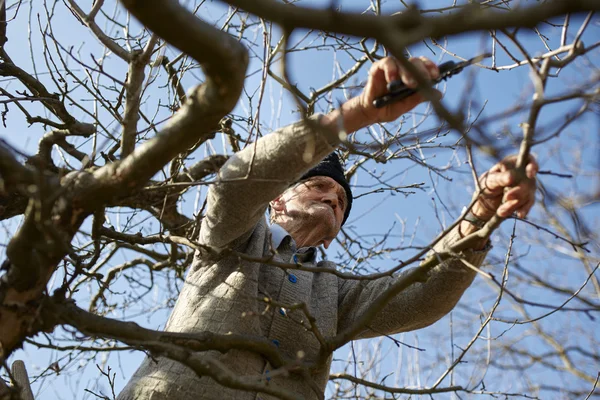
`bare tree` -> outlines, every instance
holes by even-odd
[[[268,340],[207,332],[186,335],[161,331],[195,253],[206,254],[196,241],[203,214],[206,189],[228,157],[284,123],[333,109],[363,86],[370,63],[391,54],[410,70],[409,55],[425,53],[437,60],[461,61],[491,50],[492,57],[440,86],[447,100],[438,101],[427,82],[415,74],[430,104],[392,123],[376,125],[347,137],[341,149],[358,208],[327,257],[341,265],[336,274],[363,280],[389,275],[406,267],[422,265],[375,300],[372,309],[348,331],[320,339],[323,358],[337,351],[326,398],[484,397],[591,398],[600,396],[600,338],[597,332],[600,298],[599,179],[599,19],[592,13],[600,8],[595,0],[530,2],[492,1],[464,4],[449,1],[428,9],[376,0],[352,4],[352,12],[334,3],[319,6],[269,0],[180,3],[160,0],[85,3],[74,0],[30,2],[0,0],[0,113],[4,130],[0,145],[0,211],[4,275],[0,282],[0,360],[16,390],[0,382],[0,398],[20,398],[7,362],[17,357],[29,362],[35,398],[115,398],[142,356],[165,356],[227,386],[295,399],[265,382],[251,384],[221,368],[206,369],[201,352],[242,349],[260,354],[278,368],[274,373],[302,373],[313,365],[286,358]],[[354,343],[354,337],[391,297],[427,276],[427,271],[494,230],[494,248],[476,282],[450,316],[427,330]],[[490,220],[483,229],[433,257],[426,254],[463,215],[470,191],[480,191],[475,176],[508,153],[519,153],[519,172],[532,150],[540,161],[539,202],[531,219]],[[521,82],[518,92],[492,85],[508,77]],[[398,205],[398,199],[418,210],[419,216]],[[293,269],[299,266],[273,263],[273,268]],[[370,219],[384,220],[375,231]],[[67,384],[73,393],[56,392]]]

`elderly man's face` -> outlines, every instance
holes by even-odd
[[[340,230],[347,204],[347,200],[344,188],[330,177],[316,176],[306,180],[289,189],[280,196],[273,207],[277,212],[292,220],[295,230],[299,225],[302,230],[309,230],[319,239],[309,245],[323,245],[328,246]]]

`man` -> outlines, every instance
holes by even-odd
[[[394,276],[371,280],[346,279],[330,272],[337,266],[327,261],[317,262],[314,246],[329,246],[348,216],[353,199],[336,156],[329,156],[340,142],[340,123],[348,133],[375,123],[394,120],[424,100],[420,93],[379,110],[372,106],[373,99],[385,93],[387,83],[400,78],[411,88],[417,85],[392,57],[374,63],[366,86],[361,94],[330,114],[312,119],[320,128],[312,129],[308,123],[300,122],[266,136],[239,152],[224,165],[207,196],[207,208],[198,242],[214,251],[198,255],[166,327],[168,331],[193,333],[208,332],[268,338],[285,358],[303,363],[315,363],[324,340],[346,330],[369,309],[371,301],[398,278]],[[146,359],[118,399],[266,399],[283,392],[305,399],[322,399],[332,357],[300,373],[272,367],[263,356],[242,346],[222,353],[211,351],[201,353],[194,359],[202,377],[183,365],[167,358]],[[457,258],[435,267],[426,282],[411,285],[381,309],[354,339],[414,330],[430,325],[452,309],[476,275]],[[512,170],[513,158],[490,169],[480,180],[486,192],[476,202],[468,221],[463,221],[436,245],[433,251],[438,251],[476,230],[495,214],[505,217],[515,212],[523,218],[534,203],[536,165],[533,160],[527,167],[528,179],[515,186]],[[487,253],[486,240],[460,255],[468,263],[479,267]],[[423,58],[410,60],[424,77],[434,80],[439,72],[435,64]],[[275,265],[300,263],[304,269],[281,268]],[[265,212],[269,205],[272,225],[267,224]],[[223,257],[210,256],[222,251]]]

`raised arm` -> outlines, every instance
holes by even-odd
[[[263,216],[269,201],[281,193],[305,171],[317,163],[334,149],[339,142],[336,132],[323,126],[317,130],[312,128],[310,123],[302,121],[287,126],[261,138],[255,143],[236,153],[221,169],[216,183],[209,188],[207,199],[207,211],[202,223],[200,241],[205,244],[219,248],[225,247],[234,240],[251,230],[259,219]],[[314,147],[311,159],[303,159],[308,147]],[[310,120],[316,128],[320,126],[319,117]]]
[[[426,282],[413,284],[402,291],[380,310],[373,310],[371,306],[377,297],[411,271],[406,271],[395,277],[383,278],[371,281],[363,281],[339,279],[339,316],[338,330],[343,331],[350,328],[354,322],[366,313],[376,313],[374,317],[358,337],[370,337],[418,329],[430,325],[451,311],[474,279],[476,272],[466,265],[479,267],[487,254],[488,244],[487,238],[470,249],[465,251],[457,257],[443,262],[431,271]],[[537,161],[531,157],[526,168],[526,178],[518,182],[514,170],[517,156],[509,156],[493,167],[479,178],[479,185],[482,190],[473,206],[470,215],[458,225],[433,247],[433,252],[441,252],[448,249],[455,242],[478,229],[496,214],[501,217],[507,217],[515,213],[523,219],[534,204],[536,187],[535,177],[538,169]]]
[[[361,94],[327,115],[314,117],[283,128],[261,138],[255,143],[238,152],[221,168],[216,183],[210,187],[207,198],[207,211],[202,223],[200,241],[204,244],[220,248],[226,246],[250,231],[263,215],[269,202],[280,194],[306,171],[315,165],[335,148],[340,142],[340,126],[347,134],[374,123],[393,120],[413,108],[424,100],[420,94],[416,94],[402,101],[381,109],[376,109],[371,105],[375,97],[385,93],[387,83],[401,78],[414,87],[416,83],[400,67],[397,61],[391,58],[387,58],[374,63],[370,71],[367,84]],[[435,78],[438,73],[437,67],[430,60],[415,58],[410,61],[426,78]]]

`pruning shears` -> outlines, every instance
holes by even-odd
[[[404,83],[400,80],[390,82],[387,86],[388,93],[375,99],[373,102],[374,107],[379,108],[385,107],[389,104],[402,100],[417,92],[418,88],[415,89],[406,87]],[[466,67],[475,63],[477,63],[484,59],[492,56],[490,53],[486,53],[462,62],[447,61],[438,66],[439,72],[439,77],[431,82],[432,85],[439,83],[461,72]]]

